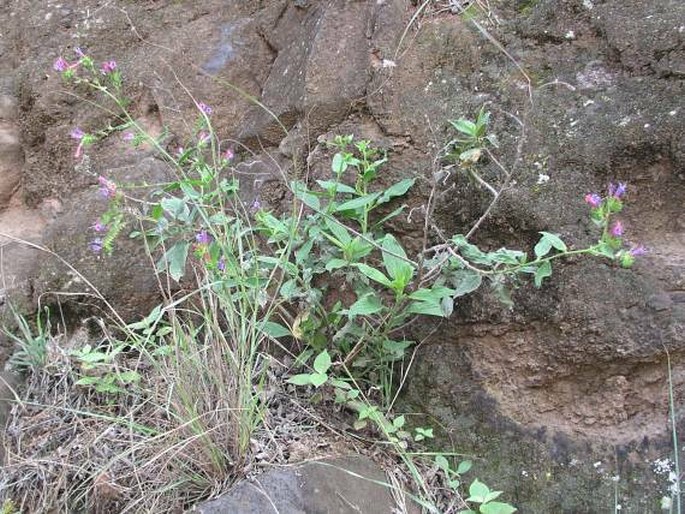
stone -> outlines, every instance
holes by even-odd
[[[365,24],[359,21],[368,19],[373,8],[369,2],[333,2],[328,4],[288,5],[273,27],[266,28],[265,35],[276,55],[268,77],[263,86],[261,101],[270,112],[259,106],[253,107],[244,120],[240,138],[256,146],[258,141],[277,145],[300,120],[304,122],[313,139],[320,133],[343,120],[355,102],[364,96],[368,82],[369,50]]]
[[[60,302],[69,314],[85,316],[93,312],[93,303],[103,308],[102,301],[94,301],[94,295],[104,298],[117,314],[106,308],[100,312],[106,316],[117,316],[126,321],[142,318],[156,305],[161,302],[162,292],[152,263],[141,240],[128,238],[127,234],[134,229],[130,223],[115,242],[115,248],[111,256],[97,255],[90,250],[88,244],[96,235],[91,226],[107,208],[107,201],[99,196],[96,178],[91,188],[66,199],[62,211],[46,229],[43,242],[54,254],[43,257],[32,278],[34,295],[36,300],[40,297]],[[152,157],[128,155],[129,162],[114,161],[110,163],[110,168],[102,171],[105,177],[118,183],[162,183],[171,179],[170,170],[164,163]]]
[[[7,208],[13,195],[17,192],[21,179],[24,160],[23,151],[19,136],[19,128],[15,122],[16,110],[16,101],[7,95],[0,95],[0,211]]]
[[[201,514],[265,514],[269,513],[292,514],[311,514],[316,513],[339,514],[387,514],[394,512],[395,504],[389,488],[390,483],[382,469],[366,457],[352,456],[318,461],[311,461],[301,465],[268,471],[251,481],[246,480],[238,484],[228,493],[214,500],[195,506],[192,511]]]

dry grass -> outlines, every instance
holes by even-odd
[[[11,498],[19,512],[43,513],[54,512],[124,513],[129,512],[175,513],[227,491],[235,481],[250,476],[276,465],[291,465],[307,460],[351,454],[367,454],[390,472],[389,486],[396,491],[411,490],[413,479],[391,447],[379,443],[376,436],[347,433],[351,417],[325,401],[314,408],[306,398],[297,398],[303,391],[283,384],[287,367],[262,353],[257,360],[256,402],[257,424],[250,427],[247,447],[241,448],[241,429],[235,377],[224,364],[226,346],[199,344],[186,348],[180,363],[173,354],[151,363],[143,354],[121,356],[116,365],[123,369],[136,369],[141,375],[141,382],[125,394],[114,396],[97,394],[74,384],[79,371],[68,349],[75,344],[83,344],[83,337],[78,341],[54,341],[49,350],[49,366],[28,376],[26,389],[13,407],[4,441],[7,462],[0,473],[0,502]],[[424,482],[435,494],[432,500],[443,505],[439,512],[457,512],[449,507],[456,499],[441,484],[441,476],[434,467],[419,465]],[[406,503],[406,495],[397,494],[397,498]],[[199,370],[195,363],[205,363]]]

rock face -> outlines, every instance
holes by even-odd
[[[650,253],[628,272],[598,261],[572,261],[559,266],[541,291],[525,285],[514,293],[515,308],[505,309],[486,292],[459,304],[453,316],[421,350],[407,385],[406,402],[437,417],[455,443],[478,453],[496,452],[502,459],[484,470],[500,488],[514,489],[517,502],[525,512],[599,512],[613,501],[613,485],[590,466],[583,475],[570,462],[595,462],[607,447],[616,447],[616,463],[603,472],[626,475],[643,462],[667,455],[668,415],[667,354],[671,363],[676,400],[681,401],[685,385],[685,137],[685,27],[685,4],[678,0],[588,0],[490,1],[491,12],[473,9],[463,16],[435,1],[416,17],[416,2],[405,0],[141,2],[32,1],[0,7],[1,26],[10,27],[0,40],[0,71],[9,100],[0,105],[0,233],[30,226],[16,237],[44,242],[78,268],[125,316],[141,315],[156,299],[156,281],[132,242],[110,261],[98,260],[87,252],[88,229],[101,206],[94,195],[95,176],[105,173],[133,179],[166,172],[148,154],[125,157],[113,140],[92,153],[90,173],[75,165],[69,131],[77,125],[90,130],[111,120],[101,111],[65,93],[57,77],[46,74],[55,58],[81,44],[103,59],[116,58],[131,85],[134,115],[170,129],[179,144],[189,133],[196,98],[214,106],[217,133],[255,154],[240,166],[254,174],[250,194],[276,206],[285,196],[280,174],[319,176],[329,170],[324,147],[316,138],[342,133],[370,137],[389,152],[388,183],[395,177],[417,176],[421,179],[406,202],[415,216],[393,220],[391,227],[414,253],[421,251],[422,207],[426,204],[438,151],[453,136],[446,120],[473,116],[483,104],[492,112],[492,127],[501,139],[500,159],[516,179],[473,239],[491,250],[503,245],[529,250],[539,231],[557,232],[572,246],[595,240],[582,195],[603,189],[611,180],[628,182],[628,204],[623,216],[630,240],[649,246]],[[435,196],[435,224],[444,234],[466,233],[490,202],[488,194],[454,172],[444,172]],[[24,285],[29,298],[79,285],[59,264],[14,256],[2,275]],[[654,511],[645,491],[626,490],[625,511]],[[431,320],[417,325],[417,336],[432,331]],[[552,469],[556,481],[537,480]],[[19,205],[23,218],[13,215],[10,205]],[[483,172],[495,176],[495,165]],[[6,251],[28,251],[16,245]],[[269,182],[265,192],[256,183]]]
[[[362,512],[366,514],[386,514],[394,511],[395,504],[387,486],[387,478],[384,472],[371,461],[361,457],[348,457],[321,461],[313,461],[301,466],[269,471],[259,476],[253,481],[245,481],[240,483],[229,493],[215,500],[196,506],[192,511],[201,514],[264,514],[269,513],[294,514],[317,513],[342,514],[352,514]]]

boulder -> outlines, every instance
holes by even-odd
[[[192,511],[201,514],[264,514],[268,513],[293,514],[320,513],[339,514],[387,514],[393,512],[395,508],[391,486],[383,470],[367,458],[355,456],[317,461],[311,461],[301,465],[268,471],[252,480],[240,482],[228,493],[216,499],[196,506]]]

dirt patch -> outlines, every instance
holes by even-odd
[[[667,369],[665,358],[654,361],[625,360],[618,354],[614,359],[578,367],[570,363],[559,368],[554,351],[547,347],[546,341],[553,339],[564,339],[563,331],[550,325],[536,324],[532,326],[503,326],[497,334],[492,333],[481,337],[465,336],[462,340],[467,347],[474,370],[489,395],[496,400],[505,415],[533,431],[543,429],[551,433],[561,432],[571,437],[613,444],[624,444],[656,437],[667,438],[669,429],[668,382],[663,379]],[[685,381],[682,355],[673,355],[671,363],[674,370],[673,384],[675,391],[682,392]],[[677,401],[684,399],[678,394]]]

